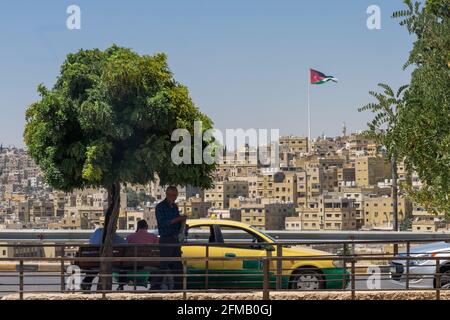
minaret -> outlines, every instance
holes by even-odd
[[[344,138],[345,137],[347,136],[347,130],[345,122],[343,122],[342,133]]]

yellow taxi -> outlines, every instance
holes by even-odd
[[[187,245],[182,245],[182,255],[186,260],[189,288],[246,288],[261,288],[263,284],[263,267],[261,261],[256,257],[277,256],[277,247],[273,244],[276,240],[252,226],[240,222],[225,220],[196,219],[187,221],[186,241]],[[330,253],[305,247],[296,247],[282,246],[282,257],[297,257],[302,259],[290,259],[282,261],[281,286],[284,289],[311,290],[322,289],[343,289],[348,283],[348,273],[342,265],[342,261],[332,260]],[[276,261],[272,260],[269,265],[269,287],[276,287]],[[208,257],[218,258],[207,262],[203,259],[188,259],[192,258],[205,258],[208,250]],[[316,258],[324,256],[322,260]],[[307,259],[314,256],[315,259]]]

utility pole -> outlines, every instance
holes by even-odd
[[[393,230],[395,231],[399,231],[398,212],[398,196],[397,179],[398,175],[397,170],[397,166],[396,157],[394,154],[391,158],[392,176],[392,192],[393,212]]]

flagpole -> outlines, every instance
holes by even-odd
[[[308,111],[307,109],[308,117],[308,153],[310,153],[311,149],[311,121],[310,102],[310,71],[308,68],[308,74],[307,72],[308,78],[308,82],[307,87],[308,85],[307,92],[307,105]]]

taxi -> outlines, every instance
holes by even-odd
[[[186,245],[182,245],[182,257],[186,258],[187,276],[187,284],[189,288],[225,288],[229,289],[250,288],[263,288],[263,266],[260,258],[269,256],[277,257],[277,246],[274,244],[275,240],[263,232],[245,223],[227,220],[196,219],[187,221],[186,238]],[[330,253],[305,247],[291,247],[283,244],[282,257],[290,259],[282,260],[281,289],[311,290],[326,289],[341,289],[346,287],[348,280],[348,273],[344,267],[342,261],[333,260]],[[269,268],[269,286],[273,288],[276,286],[276,277],[277,263],[274,259],[270,261]],[[205,260],[206,256],[218,259]]]

